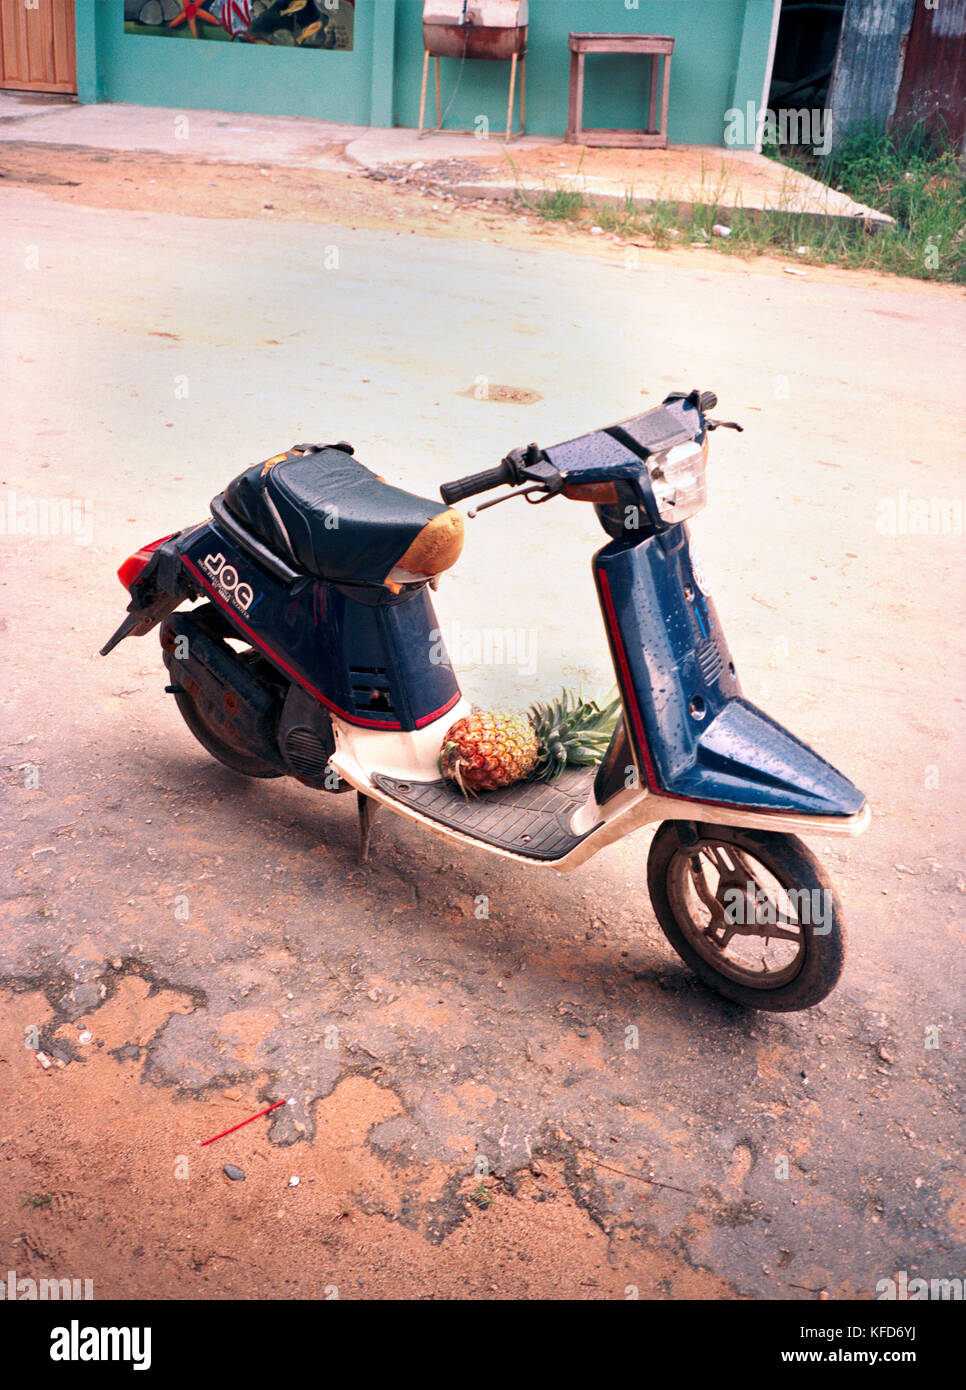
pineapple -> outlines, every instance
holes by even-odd
[[[555,780],[568,765],[593,766],[603,758],[614,728],[620,706],[619,696],[604,708],[572,692],[562,691],[560,697],[547,704],[533,704],[526,715],[500,712],[476,712],[456,722],[446,733],[439,757],[440,773],[456,783],[465,794],[508,786],[525,779]]]
[[[439,767],[442,774],[454,781],[464,793],[495,789],[510,785],[529,776],[536,764],[538,756],[538,743],[532,724],[526,715],[500,712],[471,713],[458,721],[447,731],[439,757]]]

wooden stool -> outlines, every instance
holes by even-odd
[[[671,60],[675,39],[666,36],[598,33],[571,33],[568,40],[571,53],[569,121],[566,142],[591,146],[614,146],[632,148],[668,148],[667,124]],[[582,125],[584,89],[584,66],[586,53],[621,54],[651,56],[649,127],[647,131],[596,129],[585,130]],[[660,124],[657,120],[658,88],[662,88]],[[660,80],[659,68],[663,62],[663,84]]]

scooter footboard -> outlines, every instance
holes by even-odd
[[[587,803],[594,776],[594,768],[568,768],[553,784],[524,781],[470,800],[452,784],[440,778],[429,782],[415,782],[373,773],[374,786],[397,801],[432,820],[471,837],[474,841],[536,860],[558,861],[571,852],[590,831],[576,832],[573,828],[575,813]]]

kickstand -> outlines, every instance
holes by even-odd
[[[360,847],[359,862],[364,863],[368,861],[370,844],[373,825],[379,806],[377,802],[359,790],[357,794],[357,806],[360,837]]]

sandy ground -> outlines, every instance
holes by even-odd
[[[548,222],[524,211],[507,209],[501,198],[457,197],[449,190],[478,176],[507,172],[503,155],[430,159],[414,172],[399,168],[365,172],[351,169],[266,166],[188,158],[158,152],[108,151],[72,145],[38,144],[6,138],[0,146],[0,182],[42,189],[48,196],[71,205],[147,213],[172,211],[172,190],[176,188],[180,215],[202,218],[292,221],[312,224],[338,222],[350,228],[389,229],[416,236],[485,238],[509,247],[565,247],[570,253],[640,263],[720,266],[720,253],[699,248],[656,249],[638,234],[631,241],[607,234],[599,245],[586,234],[594,220],[591,209],[577,225]],[[580,161],[572,146],[554,146],[524,152],[528,173],[548,177],[554,168],[574,174]],[[825,282],[888,284],[891,290],[928,294],[933,287],[925,283],[828,267],[820,271]],[[781,258],[753,257],[756,272],[782,275],[790,262]],[[340,146],[326,145],[326,156],[338,163]],[[597,150],[597,157],[628,152]]]
[[[375,1076],[348,1074],[314,1110],[317,1139],[292,1150],[268,1143],[266,1119],[203,1148],[198,1142],[258,1111],[266,1077],[178,1105],[167,1090],[143,1083],[142,1065],[164,1024],[193,1006],[182,993],[122,972],[104,1002],[88,1019],[94,1037],[83,1051],[76,1026],[54,1028],[49,1046],[78,1056],[68,1069],[54,1065],[41,1088],[36,1085],[37,1060],[26,1048],[11,1052],[3,1076],[5,1102],[18,1095],[17,1140],[3,1145],[3,1251],[19,1275],[40,1279],[78,1270],[94,1281],[95,1295],[119,1298],[524,1298],[532,1295],[624,1299],[631,1284],[675,1298],[713,1298],[730,1293],[727,1281],[689,1267],[669,1245],[642,1252],[623,1234],[611,1241],[570,1190],[594,1178],[595,1156],[590,1153],[537,1161],[505,1181],[455,1173],[449,1164],[413,1165],[372,1152],[368,1136],[403,1115],[402,1103]],[[280,1018],[273,1010],[246,1009],[222,1020],[225,1031],[250,1057]],[[4,994],[6,1023],[25,1027],[51,1016],[44,996]],[[244,1180],[226,1177],[225,1164],[242,1168]],[[560,1269],[574,1272],[558,1290]]]
[[[340,172],[360,168],[388,173],[447,168],[464,185],[501,186],[502,195],[524,189],[532,197],[545,188],[580,186],[588,195],[622,207],[627,196],[750,207],[772,206],[851,217],[867,215],[870,210],[794,170],[749,151],[681,145],[662,150],[592,148],[529,135],[506,146],[501,140],[452,131],[420,137],[413,130],[352,127],[292,117],[261,117],[213,111],[176,112],[165,108],[78,104],[66,98],[0,91],[0,143],[10,140],[65,147],[85,147],[103,152],[158,152],[178,157]]]
[[[4,483],[23,497],[92,500],[93,545],[60,535],[4,534],[0,612],[6,663],[0,1066],[0,1267],[31,1277],[91,1277],[100,1297],[408,1297],[866,1298],[894,1270],[960,1276],[966,1264],[966,1183],[962,1163],[962,536],[877,532],[879,501],[961,494],[963,451],[950,402],[962,399],[962,292],[840,271],[786,277],[783,264],[627,248],[365,177],[6,143],[0,159],[6,297],[2,363],[9,441]],[[717,440],[710,508],[694,527],[748,694],[842,765],[871,796],[876,824],[863,842],[818,844],[847,904],[853,955],[839,991],[810,1014],[768,1018],[730,1007],[697,985],[665,944],[645,899],[646,832],[564,881],[442,846],[397,819],[378,822],[373,863],[356,863],[352,798],[324,798],[292,783],[250,784],[205,759],[167,701],[155,639],[129,642],[106,663],[93,655],[124,608],[113,569],[139,543],[203,516],[208,498],[245,464],[301,437],[353,438],[361,457],[416,491],[495,460],[510,444],[567,437],[695,384],[714,387],[749,432]],[[540,638],[534,671],[464,661],[464,688],[480,700],[610,680],[586,564],[597,537],[591,517],[573,507],[542,526],[508,506],[473,528],[465,558],[438,597],[443,622],[523,624]],[[282,1097],[293,1103],[205,1148],[199,1142]],[[504,404],[473,397],[481,375],[511,388]],[[321,269],[327,247],[340,249],[339,275]]]

